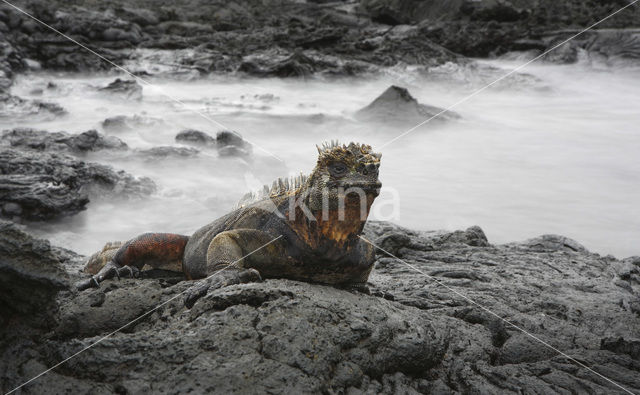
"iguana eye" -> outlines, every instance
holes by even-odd
[[[330,164],[329,169],[330,173],[335,176],[340,176],[346,173],[347,172],[347,168],[345,164],[340,162]]]

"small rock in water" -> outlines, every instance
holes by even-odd
[[[101,124],[103,130],[110,132],[122,132],[131,130],[131,127],[127,123],[127,117],[123,115],[119,115],[112,117],[106,118]]]
[[[175,138],[176,142],[193,145],[200,146],[216,146],[216,139],[204,132],[192,129],[188,129],[182,131],[177,134]]]
[[[456,119],[460,117],[457,113],[447,111],[441,114],[443,109],[436,107],[422,104],[412,97],[406,88],[399,87],[394,85],[390,87],[372,102],[372,103],[356,112],[355,117],[362,121],[369,121],[396,124],[417,124],[439,114],[434,120],[447,120]]]
[[[233,131],[225,130],[217,133],[216,138],[217,147],[218,151],[221,156],[245,156],[250,154],[252,150],[250,144],[243,139],[241,135]]]
[[[131,116],[119,115],[107,118],[100,124],[105,132],[117,133],[130,131],[135,129],[159,127],[164,125],[164,121],[158,118],[154,118],[146,116],[143,111],[143,115],[138,115],[138,114]]]
[[[142,86],[139,85],[137,81],[133,80],[123,80],[119,78],[109,84],[105,87],[99,89],[99,91],[117,95],[124,97],[131,100],[142,100]]]

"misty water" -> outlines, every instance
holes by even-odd
[[[372,218],[389,220],[418,230],[459,229],[480,224],[492,244],[519,241],[549,232],[574,238],[592,251],[624,257],[640,253],[640,68],[597,67],[587,64],[567,65],[532,64],[522,71],[454,108],[461,120],[428,123],[381,149],[383,156],[381,169],[382,193],[372,210]],[[222,158],[214,151],[203,150],[198,157],[151,159],[130,153],[97,151],[85,159],[108,164],[137,176],[148,176],[156,182],[159,191],[147,199],[93,200],[83,213],[50,223],[29,224],[29,229],[57,244],[87,255],[102,247],[106,241],[125,240],[147,230],[188,234],[228,211],[241,196],[279,177],[311,171],[317,154],[315,145],[331,139],[365,142],[377,149],[412,125],[379,125],[356,122],[352,113],[370,102],[392,84],[404,86],[422,103],[442,107],[449,106],[522,63],[522,59],[479,61],[480,66],[466,67],[447,65],[428,73],[400,69],[372,79],[261,79],[230,77],[152,79],[154,86],[144,86],[141,102],[111,97],[94,89],[112,82],[116,75],[30,74],[20,76],[11,92],[23,97],[60,103],[70,114],[56,119],[5,119],[0,122],[0,130],[18,126],[76,133],[100,128],[104,118],[119,115],[137,116],[140,121],[132,130],[114,133],[133,149],[175,144],[174,137],[182,129],[193,128],[213,134],[222,128],[192,111],[200,111],[255,144],[251,158]],[[43,88],[52,80],[59,87],[34,94],[34,88]],[[167,98],[164,93],[184,102],[185,106]]]

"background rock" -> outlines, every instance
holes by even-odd
[[[370,121],[395,124],[404,124],[412,126],[416,124],[424,121],[442,112],[443,109],[418,103],[416,99],[411,96],[407,89],[393,85],[386,90],[372,102],[367,106],[359,110],[355,114],[356,118],[363,121]],[[457,113],[450,111],[446,111],[433,120],[436,121],[449,120],[460,118]]]
[[[141,100],[142,96],[142,86],[138,84],[138,82],[134,80],[122,80],[118,78],[106,86],[99,89],[99,91],[104,92],[111,94],[116,95],[132,100]]]
[[[77,154],[108,149],[121,150],[125,150],[129,148],[126,143],[114,136],[104,136],[94,130],[90,130],[79,134],[71,134],[64,132],[51,132],[26,128],[17,128],[10,130],[3,131],[0,141],[10,147],[40,151],[59,152],[71,152]]]
[[[3,210],[2,215],[13,219],[44,220],[62,216],[72,215],[85,209],[91,197],[100,198],[135,196],[145,196],[155,191],[155,185],[148,177],[136,178],[122,171],[115,171],[108,166],[92,163],[81,162],[63,154],[35,153],[23,152],[11,149],[0,150],[0,205]]]

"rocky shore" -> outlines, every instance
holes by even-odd
[[[639,392],[640,257],[621,260],[592,253],[575,241],[559,236],[547,235],[520,243],[492,245],[478,226],[455,232],[416,232],[388,223],[368,223],[365,233],[369,239],[431,277],[419,275],[404,263],[381,252],[371,279],[371,295],[287,280],[272,280],[216,290],[187,311],[179,294],[189,287],[189,282],[165,272],[149,272],[141,279],[108,281],[99,289],[77,292],[71,285],[82,276],[72,270],[84,257],[29,236],[12,223],[0,222],[0,332],[0,376],[4,393],[119,328],[126,327],[24,387],[21,393],[182,393],[190,391],[220,393],[464,393],[624,393],[622,389],[569,360],[459,295],[464,295],[630,391]],[[173,300],[131,324],[126,324],[175,296]]]

